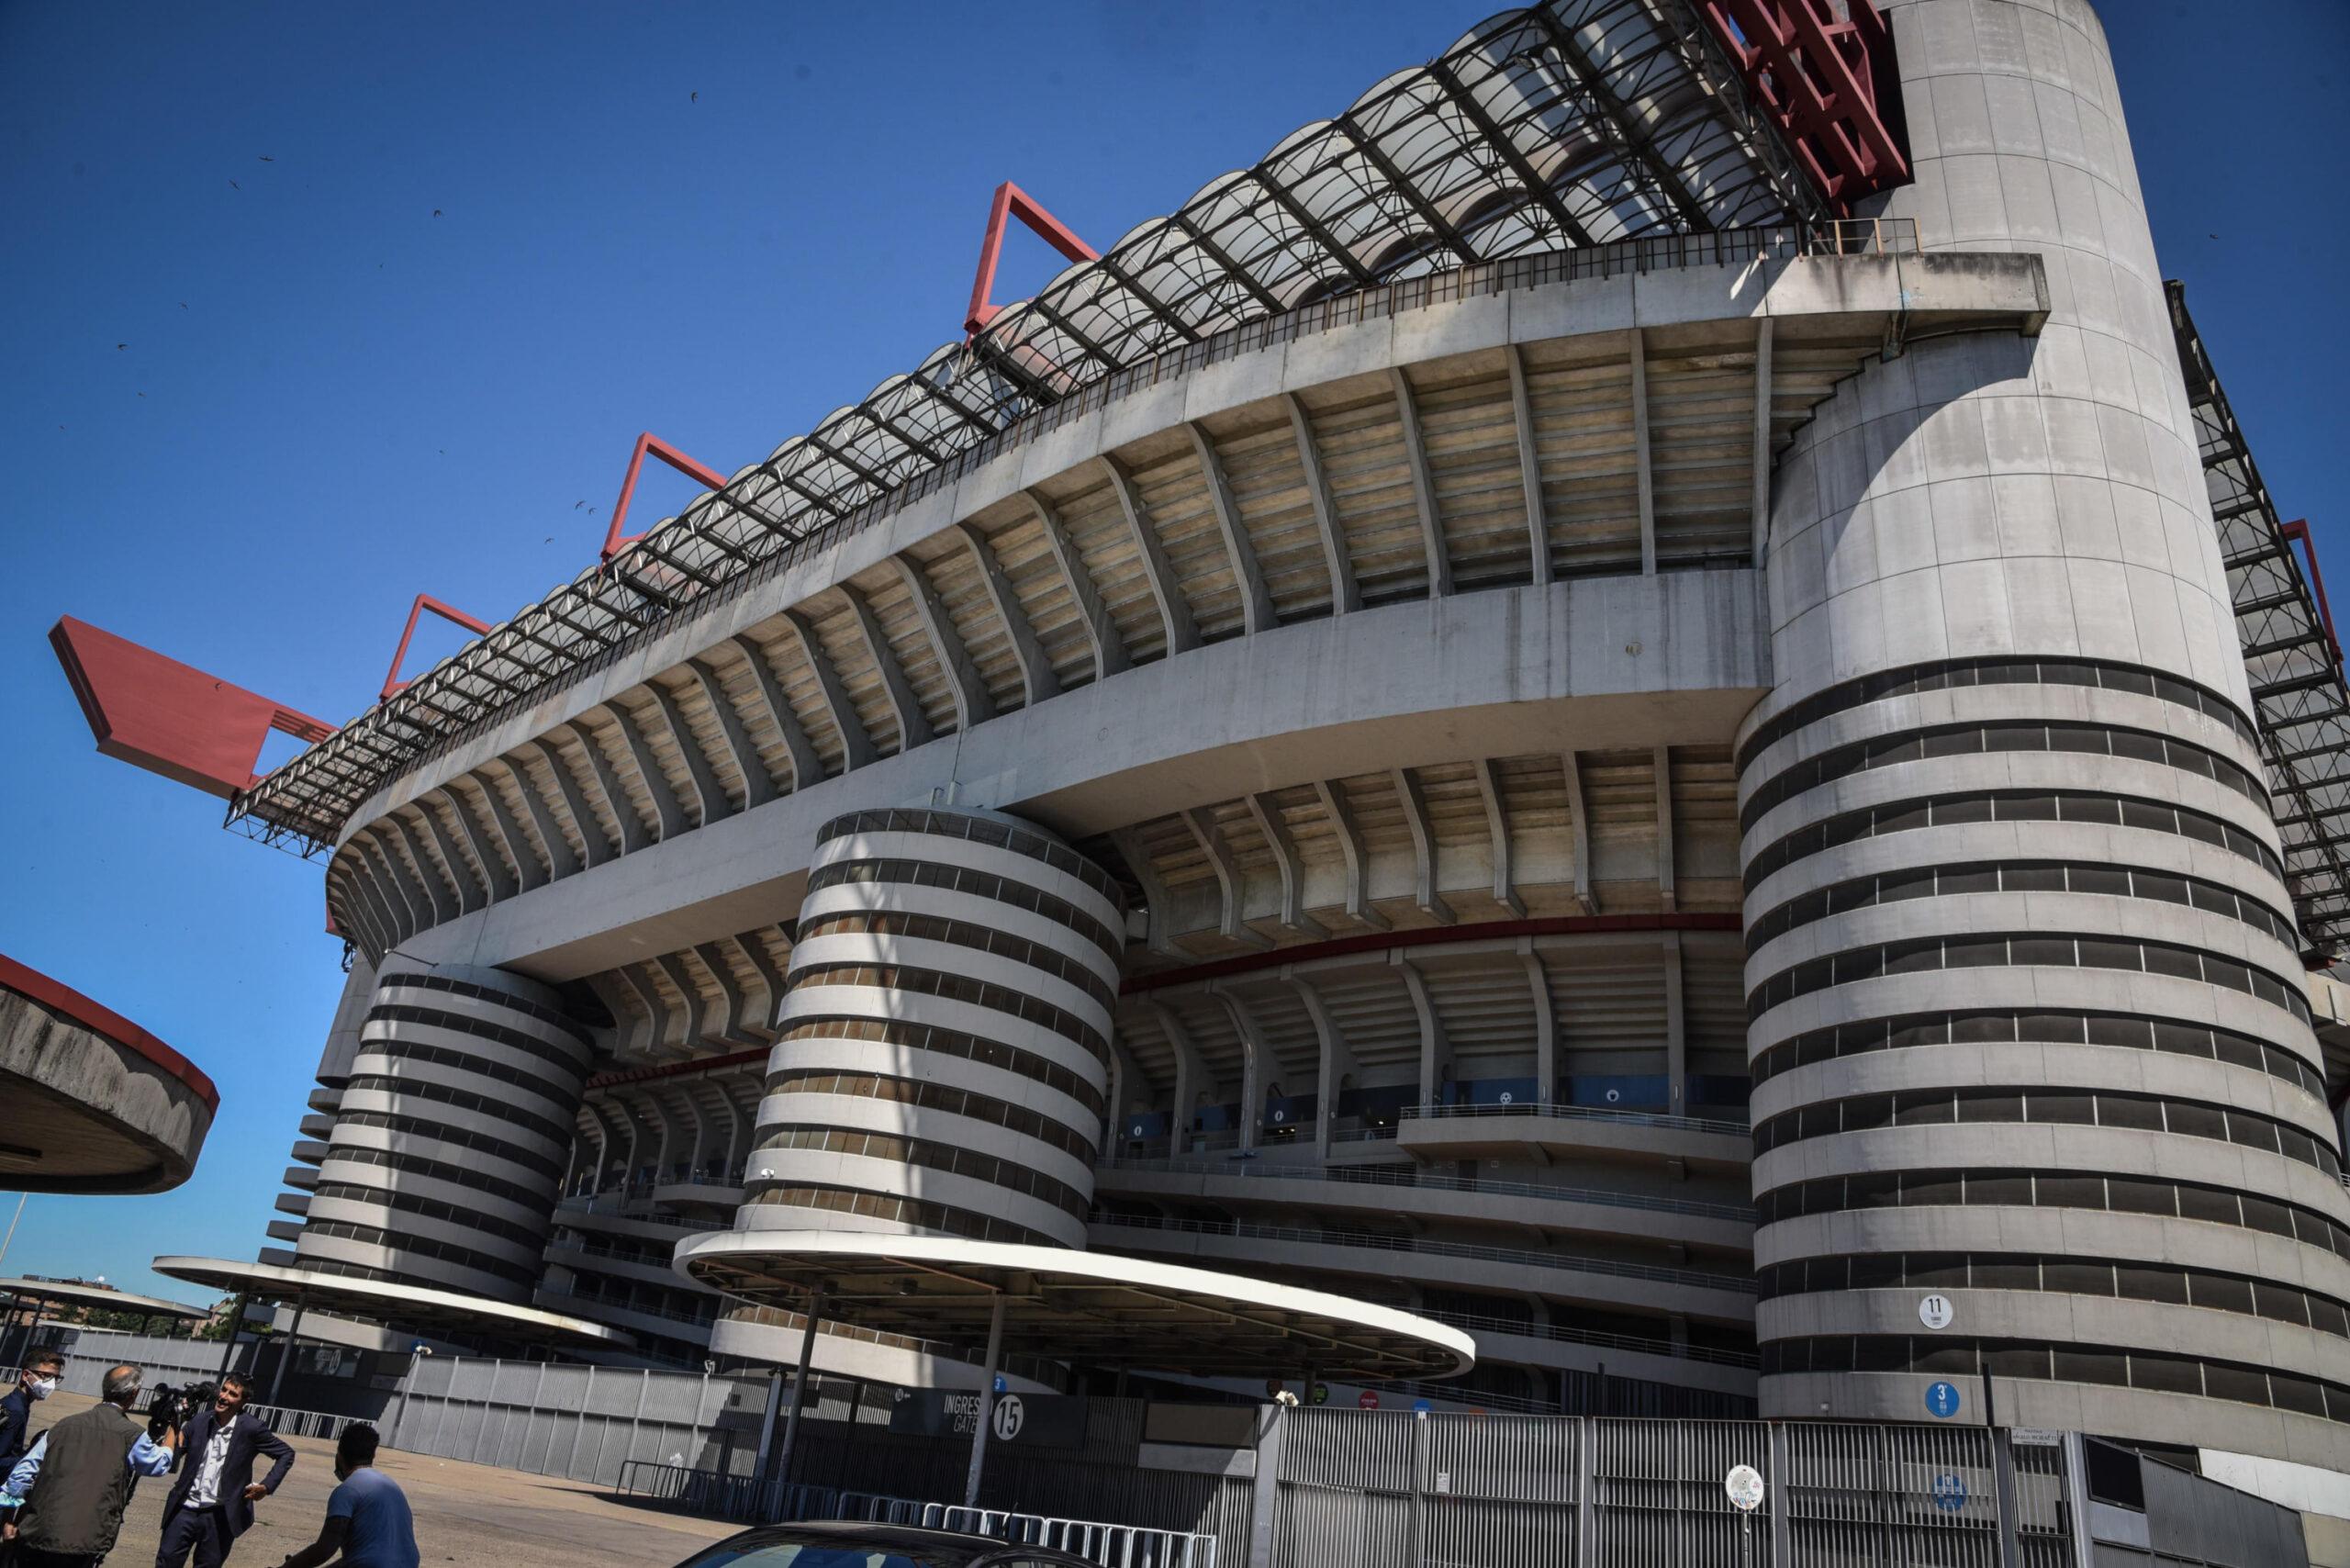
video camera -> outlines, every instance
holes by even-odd
[[[148,1435],[151,1440],[159,1442],[166,1431],[177,1432],[182,1429],[190,1415],[212,1403],[218,1385],[206,1383],[177,1387],[169,1383],[159,1383],[151,1393],[148,1407]]]

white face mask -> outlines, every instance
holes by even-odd
[[[58,1386],[58,1380],[52,1377],[28,1380],[28,1390],[30,1397],[36,1401],[44,1400],[55,1392]]]

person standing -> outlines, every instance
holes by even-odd
[[[63,1365],[62,1355],[52,1350],[34,1352],[20,1370],[17,1388],[0,1399],[0,1482],[4,1482],[30,1447],[33,1439],[30,1431],[32,1406],[55,1392],[61,1383]]]
[[[335,1471],[340,1484],[330,1496],[319,1535],[312,1544],[286,1557],[278,1568],[318,1568],[341,1553],[339,1568],[420,1568],[420,1552],[414,1536],[411,1511],[403,1492],[391,1478],[374,1467],[379,1439],[372,1425],[355,1423],[345,1428],[339,1438]]]
[[[184,1568],[193,1551],[196,1568],[220,1568],[239,1536],[252,1527],[255,1501],[275,1491],[294,1464],[294,1451],[256,1417],[242,1413],[248,1388],[241,1375],[232,1372],[222,1378],[211,1404],[190,1418],[183,1439],[187,1456],[165,1505],[155,1568]],[[274,1463],[263,1480],[252,1479],[256,1455],[266,1455]]]
[[[101,1403],[48,1428],[9,1474],[5,1490],[23,1503],[12,1520],[0,1529],[0,1538],[18,1542],[22,1568],[94,1568],[113,1548],[137,1477],[168,1473],[173,1462],[176,1434],[164,1429],[159,1441],[150,1438],[131,1411],[142,1394],[141,1370],[127,1363],[110,1369],[103,1381]]]

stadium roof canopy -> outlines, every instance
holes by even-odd
[[[1030,300],[998,310],[967,341],[950,343],[699,498],[627,549],[526,609],[230,800],[229,825],[309,854],[330,847],[350,817],[391,779],[562,682],[600,667],[687,605],[738,591],[990,460],[1008,443],[1095,406],[1172,354],[1211,356],[1262,346],[1253,329],[1398,281],[1538,252],[1574,251],[1636,238],[1817,222],[1835,210],[1747,84],[1757,61],[1735,61],[1694,0],[1555,0],[1489,17],[1428,64],[1390,75],[1337,116],[1299,129],[1252,166],[1212,180],[1174,213],[1139,224],[1096,259],[1073,263]]]
[[[2305,524],[2281,521],[2186,306],[2182,284],[2166,284],[2169,307],[2266,755],[2298,925],[2305,941],[2322,952],[2339,953],[2350,941],[2350,691],[2322,582],[2303,569],[2293,546],[2308,543]]]

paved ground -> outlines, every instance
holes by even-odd
[[[662,1514],[615,1503],[586,1484],[384,1450],[378,1467],[399,1483],[412,1506],[423,1563],[514,1568],[670,1568],[704,1544],[733,1532],[733,1525]],[[258,1505],[256,1522],[230,1559],[232,1568],[270,1568],[314,1539],[333,1485],[333,1443],[295,1438],[296,1465],[278,1493]],[[169,1478],[141,1480],[110,1563],[117,1568],[144,1568],[152,1562]],[[41,1405],[37,1428],[89,1407],[90,1398],[61,1394]]]

